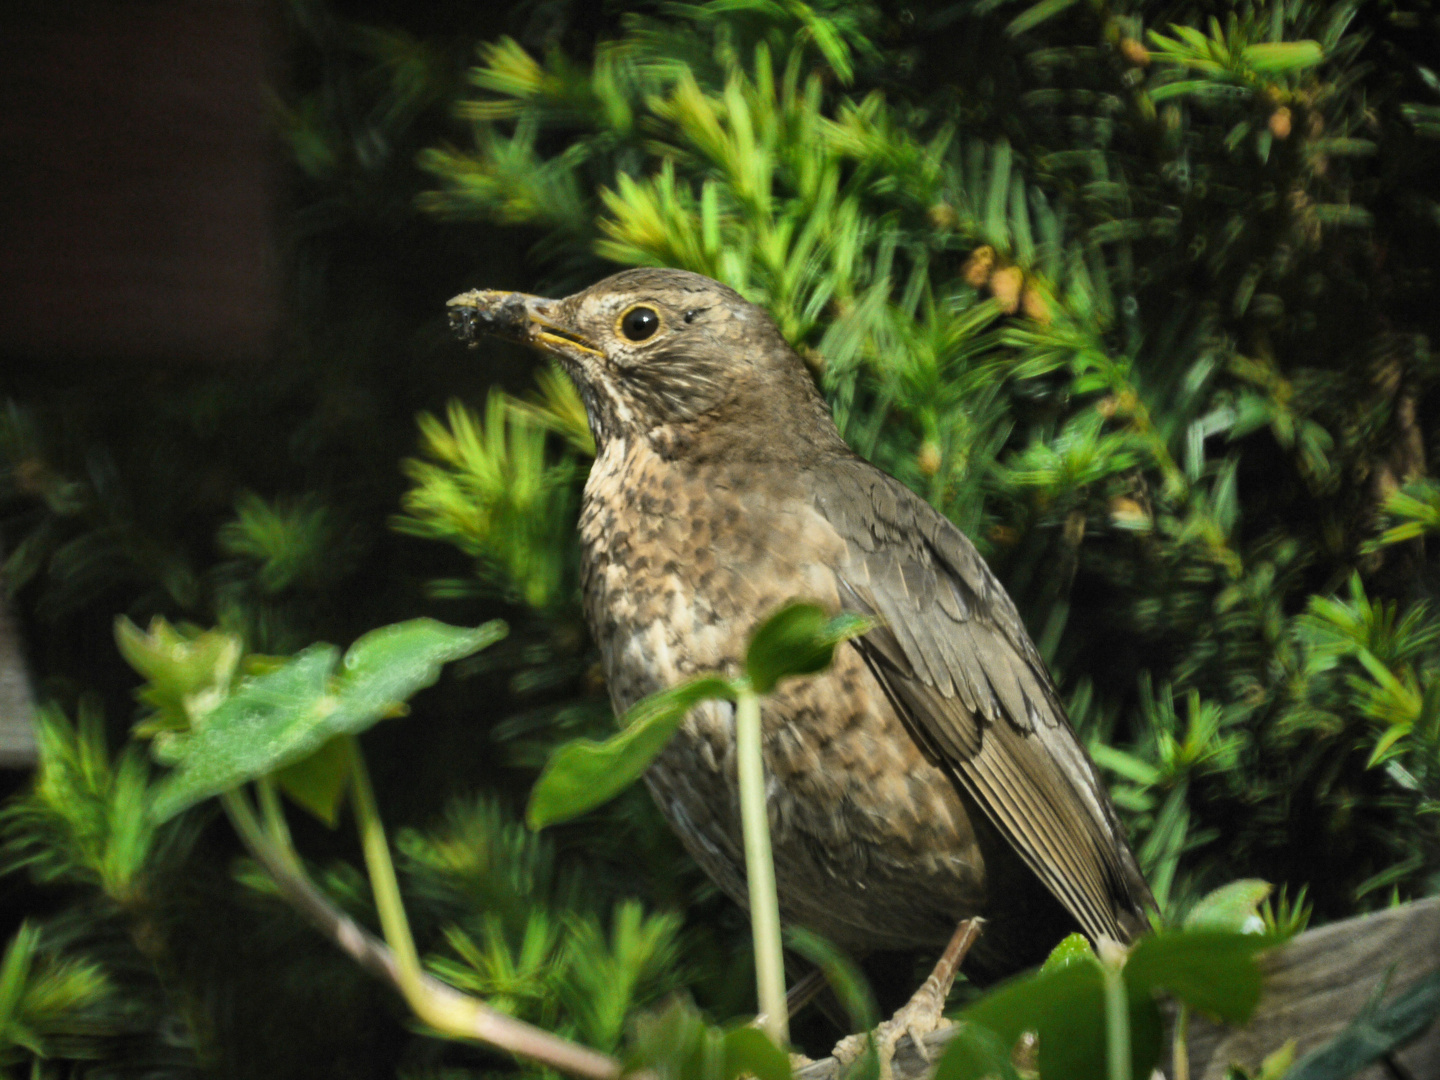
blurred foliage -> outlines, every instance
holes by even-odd
[[[469,626],[504,614],[514,632],[415,700],[416,720],[367,732],[385,807],[404,825],[402,871],[417,933],[436,970],[524,1015],[613,1047],[631,1010],[683,986],[712,1020],[753,1008],[744,927],[635,791],[538,841],[515,821],[523,795],[556,745],[614,730],[578,605],[573,520],[591,446],[578,399],[563,377],[496,344],[463,356],[445,332],[442,299],[474,284],[564,294],[621,265],[674,265],[716,276],[767,308],[812,368],[852,446],[920,492],[976,539],[1018,602],[1129,825],[1140,860],[1173,922],[1238,873],[1279,882],[1258,916],[1275,933],[1432,892],[1440,870],[1440,613],[1435,251],[1440,250],[1440,11],[1423,0],[874,3],[724,0],[692,4],[411,5],[293,0],[283,7],[289,77],[274,99],[275,124],[292,163],[284,230],[287,310],[274,364],[253,372],[7,362],[0,430],[0,518],[6,585],[47,693],[36,784],[6,811],[7,858],[44,888],[25,900],[54,914],[13,939],[2,970],[7,1063],[105,1060],[114,1072],[453,1076],[512,1067],[377,1020],[390,1005],[266,896],[234,888],[231,840],[196,811],[158,828],[146,814],[158,783],[134,751],[106,752],[134,684],[110,644],[112,615],[168,618],[179,648],[281,656],[426,612]],[[631,1047],[664,1072],[726,1068],[725,1034],[679,1001],[636,1025]],[[370,919],[347,840],[298,819],[336,902]],[[596,979],[627,990],[603,1017],[577,1004]]]

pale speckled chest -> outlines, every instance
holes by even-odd
[[[804,493],[804,478],[735,464],[708,466],[665,460],[643,440],[608,443],[597,460],[586,487],[580,522],[584,601],[617,713],[649,694],[705,671],[737,672],[749,633],[757,621],[793,597],[812,599],[833,610],[840,606],[834,569],[846,558],[845,546]],[[856,952],[943,944],[957,921],[984,906],[983,864],[965,809],[948,778],[921,755],[856,649],[842,647],[831,670],[818,678],[788,682],[762,707],[773,846],[783,915]],[[745,893],[733,751],[733,711],[727,704],[713,703],[695,709],[645,779],[685,846],[722,889],[743,904]]]

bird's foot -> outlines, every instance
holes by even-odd
[[[961,923],[932,973],[904,1006],[889,1020],[879,1025],[874,1031],[848,1036],[837,1043],[832,1054],[842,1066],[848,1066],[863,1053],[873,1035],[882,1080],[891,1080],[896,1049],[903,1036],[910,1036],[916,1051],[926,1062],[930,1061],[929,1051],[924,1042],[926,1036],[951,1024],[943,1015],[943,1010],[960,965],[973,942],[978,938],[984,920],[975,918]]]
[[[923,1040],[926,1036],[951,1024],[943,1015],[944,1000],[926,992],[925,986],[889,1020],[881,1024],[873,1031],[848,1036],[837,1043],[832,1054],[842,1066],[849,1066],[865,1051],[873,1035],[882,1080],[889,1080],[893,1075],[893,1063],[899,1043],[904,1036],[910,1036],[916,1050],[926,1061],[930,1060],[928,1051]]]

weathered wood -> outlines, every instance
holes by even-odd
[[[1205,1023],[1191,1025],[1190,1056],[1194,1080],[1222,1080],[1231,1061],[1253,1068],[1270,1052],[1293,1038],[1301,1055],[1335,1037],[1364,1005],[1393,967],[1387,998],[1440,967],[1440,899],[1430,899],[1326,926],[1305,933],[1266,958],[1267,989],[1255,1017],[1245,1029],[1232,1030]],[[1416,1080],[1440,1076],[1440,1025],[1435,1026],[1396,1057]],[[1359,1075],[1365,1080],[1386,1080],[1389,1074],[1378,1066]]]
[[[1223,1080],[1226,1068],[1234,1062],[1253,1070],[1271,1052],[1294,1038],[1299,1056],[1333,1038],[1365,1005],[1389,971],[1391,975],[1387,998],[1405,989],[1440,966],[1440,899],[1431,899],[1325,926],[1301,935],[1264,958],[1266,990],[1253,1021],[1244,1029],[1234,1029],[1192,1017],[1188,1042],[1192,1080]],[[1440,1077],[1440,1024],[1435,1025],[1423,1036],[1397,1055],[1398,1063],[1417,1080]],[[900,1041],[894,1063],[894,1080],[919,1080],[928,1069],[909,1038]],[[797,1069],[797,1080],[835,1080],[839,1072],[833,1057]],[[924,1040],[932,1057],[938,1057],[951,1033],[942,1030]],[[1358,1075],[1360,1080],[1392,1080],[1391,1075],[1378,1066]],[[1170,1061],[1161,1064],[1169,1072]]]

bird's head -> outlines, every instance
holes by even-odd
[[[767,313],[728,287],[696,273],[664,269],[634,269],[615,274],[576,294],[556,300],[505,291],[473,290],[448,301],[452,328],[468,341],[483,332],[527,344],[555,357],[575,382],[584,402],[598,445],[616,436],[652,435],[661,428],[685,442],[687,429],[705,428],[709,433],[734,436],[777,410],[792,429],[810,427],[820,415],[831,433],[834,427],[802,361],[785,341]]]

